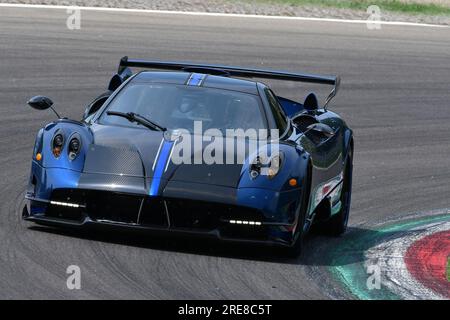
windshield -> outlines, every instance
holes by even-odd
[[[164,84],[146,83],[144,84],[132,84],[123,89],[108,106],[107,111],[128,112],[134,112],[168,129],[185,129],[192,133],[194,128],[194,121],[201,121],[203,130],[218,129],[225,133],[225,129],[266,129],[261,112],[259,96],[233,91],[199,87]],[[105,111],[100,118],[100,124],[128,126],[139,126],[138,124],[130,122],[124,118],[108,115]]]

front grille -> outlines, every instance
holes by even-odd
[[[123,194],[107,192],[96,192],[94,193],[89,193],[87,198],[86,211],[90,218],[97,221],[100,220],[112,221],[126,223],[138,223],[138,215],[141,204],[142,198]]]
[[[226,207],[215,204],[182,199],[167,199],[166,202],[169,214],[170,214],[171,226],[175,228],[205,230],[211,230],[220,226],[220,217],[227,211]]]
[[[262,213],[257,210],[236,206],[190,200],[182,199],[166,199],[167,205],[172,227],[179,229],[185,229],[201,231],[210,231],[218,228],[222,237],[233,239],[264,240],[268,238],[268,228],[262,225],[257,226],[229,224],[229,220],[265,221],[264,220]]]
[[[50,203],[46,211],[45,215],[49,217],[73,221],[81,221],[84,216],[84,208],[80,207],[76,208],[64,206],[56,205],[52,204],[52,202],[73,203],[85,206],[85,195],[77,190],[67,189],[58,189],[53,191]]]
[[[47,209],[45,214],[47,217],[67,220],[74,221],[74,222],[78,221],[78,222],[82,220],[84,216],[83,213],[83,209],[81,208],[72,208],[55,205],[50,204]]]
[[[167,215],[162,200],[139,195],[133,195],[115,192],[77,189],[58,189],[53,191],[51,201],[55,202],[72,203],[81,205],[80,209],[57,205],[50,205],[46,213],[47,216],[62,219],[80,221],[87,216],[94,221],[106,221],[133,224],[137,224],[166,227],[168,225],[167,220]]]
[[[205,230],[211,230],[228,226],[230,220],[239,220],[262,221],[263,217],[260,211],[242,207],[230,205],[214,203],[183,199],[166,199],[169,214],[172,226],[178,228],[183,228]]]
[[[228,224],[223,227],[221,231],[221,235],[226,238],[237,239],[260,240],[266,240],[268,237],[268,231],[267,227],[263,225],[259,226],[235,225]]]
[[[268,229],[263,225],[242,225],[230,224],[230,220],[256,221],[264,222],[263,214],[257,210],[236,206],[183,199],[166,198],[127,194],[116,192],[74,189],[58,189],[53,191],[51,201],[62,203],[80,204],[79,208],[57,205],[50,205],[46,213],[47,216],[66,220],[81,221],[87,216],[94,221],[133,224],[143,226],[197,231],[204,232],[219,230],[222,236],[228,238],[259,239],[267,239]]]
[[[139,217],[139,224],[146,226],[155,226],[168,227],[168,219],[166,210],[164,202],[161,198],[157,197],[153,198],[154,197],[146,197],[143,204]]]

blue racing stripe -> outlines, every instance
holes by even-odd
[[[192,86],[199,86],[202,82],[206,75],[205,74],[201,74],[193,73],[189,79],[187,85]]]
[[[160,152],[159,158],[156,160],[157,162],[153,176],[152,183],[151,183],[149,195],[152,196],[157,196],[158,194],[162,176],[163,176],[166,165],[169,160],[170,154],[173,144],[173,142],[170,142],[164,141],[163,145]]]

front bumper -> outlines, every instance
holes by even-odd
[[[128,229],[166,232],[214,237],[221,240],[259,242],[291,246],[297,220],[296,211],[300,197],[300,188],[282,192],[256,188],[238,188],[179,181],[161,181],[157,195],[151,195],[152,178],[89,173],[88,174],[60,168],[44,168],[34,161],[27,193],[27,209],[24,213],[24,219],[42,224],[83,228],[91,226],[110,226]],[[234,224],[229,221],[240,222]]]
[[[191,193],[177,193],[174,188],[164,196],[152,196],[109,191],[84,189],[60,188],[52,191],[49,199],[41,199],[28,195],[28,202],[23,218],[42,225],[61,226],[83,229],[93,227],[101,227],[119,229],[200,236],[218,239],[222,241],[261,243],[275,245],[288,246],[292,244],[296,220],[287,220],[281,215],[276,216],[270,211],[265,210],[264,199],[258,201],[258,205],[250,206],[238,204],[237,197],[226,197],[222,199],[218,196],[214,198],[204,199]],[[267,190],[264,196],[268,197]],[[279,194],[272,197],[280,197]],[[247,190],[245,194],[252,191]]]
[[[26,216],[24,220],[45,226],[66,228],[78,230],[94,230],[123,231],[138,232],[144,234],[148,234],[162,236],[176,236],[185,237],[207,238],[229,243],[241,243],[261,245],[266,245],[276,247],[289,247],[292,245],[290,241],[279,238],[266,238],[268,239],[245,237],[229,237],[225,236],[217,229],[206,231],[169,228],[162,228],[121,223],[106,221],[99,222],[91,220],[88,216],[82,222],[78,223],[72,221],[60,219],[50,218],[43,216]],[[273,229],[277,227],[269,227]]]

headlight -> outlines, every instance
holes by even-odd
[[[277,153],[268,159],[262,155],[258,155],[250,165],[250,177],[255,180],[259,175],[266,176],[270,179],[272,179],[279,173],[282,163],[282,159],[283,157],[281,153]]]
[[[81,140],[78,134],[74,134],[70,139],[69,143],[68,152],[69,158],[70,160],[74,160],[78,155],[80,153],[81,147]]]
[[[53,138],[52,141],[52,151],[53,155],[57,158],[60,156],[64,146],[64,136],[62,132],[57,132]]]
[[[261,170],[264,164],[263,162],[264,162],[260,155],[258,155],[252,162],[250,165],[250,173],[249,171],[250,176],[252,179],[256,179],[261,173]]]
[[[269,165],[267,169],[267,174],[266,174],[269,179],[273,179],[279,172],[281,167],[281,157],[279,153],[271,158]]]

